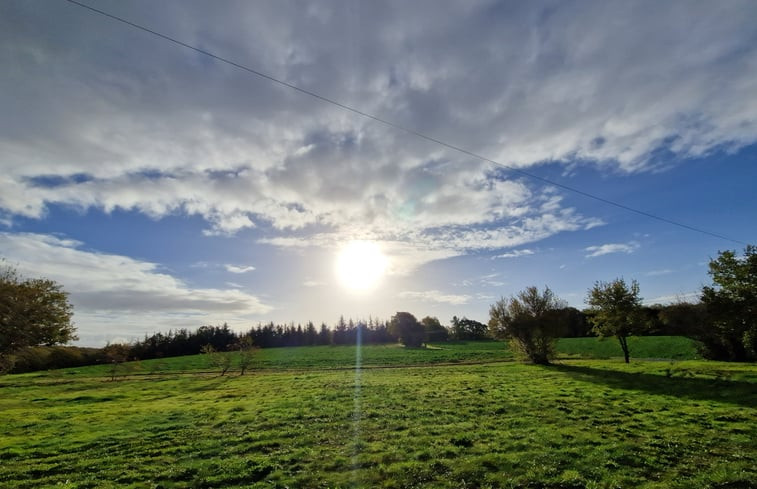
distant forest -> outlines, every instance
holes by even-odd
[[[18,353],[12,372],[17,373],[48,369],[110,363],[115,361],[140,360],[199,354],[209,346],[216,351],[233,351],[246,344],[261,348],[289,347],[323,345],[356,345],[358,341],[362,344],[392,344],[398,342],[398,337],[390,332],[388,321],[374,319],[356,320],[341,317],[333,326],[322,323],[317,327],[312,321],[305,324],[259,324],[245,332],[234,331],[226,324],[215,326],[209,325],[193,330],[183,328],[166,332],[158,332],[127,344],[119,345],[108,345],[102,348],[87,348],[67,346],[46,346],[30,347]],[[450,320],[450,326],[443,326],[435,317],[425,317],[419,322],[425,327],[425,343],[437,343],[449,341],[471,341],[492,339],[487,325],[476,320],[454,317]],[[648,324],[647,335],[673,335],[697,337],[698,325],[684,321],[666,321],[666,312],[676,306],[653,306],[643,308]],[[559,316],[565,337],[578,337],[595,336],[588,320],[588,311],[581,311],[571,306],[561,310]]]

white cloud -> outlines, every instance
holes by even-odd
[[[682,302],[698,302],[701,297],[701,291],[694,291],[692,292],[687,292],[678,294],[670,295],[659,296],[649,300],[645,300],[644,304],[648,305],[661,304],[672,304]]]
[[[562,232],[588,229],[601,223],[562,206],[559,197],[544,199],[540,188],[498,168],[312,100],[138,32],[118,28],[61,3],[44,12],[17,1],[0,7],[0,30],[3,34],[0,63],[11,68],[0,73],[0,104],[16,117],[0,131],[0,208],[11,216],[42,217],[51,203],[106,210],[131,209],[157,218],[174,214],[199,215],[208,222],[207,235],[227,235],[268,222],[287,240],[293,231],[328,228],[343,238],[354,231],[356,222],[386,241],[409,239],[420,232],[419,251],[431,241],[451,239],[427,256],[418,251],[396,270],[412,268],[434,256],[451,256],[476,249],[513,248]],[[757,46],[752,40],[751,3],[716,4],[600,2],[572,6],[525,3],[497,13],[490,4],[363,4],[360,33],[345,44],[343,28],[354,24],[353,14],[327,2],[308,10],[284,3],[234,7],[162,3],[147,10],[138,4],[118,5],[121,14],[309,89],[514,166],[525,167],[547,161],[595,165],[612,171],[633,172],[657,169],[654,153],[663,147],[680,158],[703,155],[717,148],[734,149],[757,141]]]
[[[501,275],[500,273],[492,273],[479,276],[467,278],[458,283],[453,284],[453,285],[465,287],[501,287],[507,285],[507,283],[498,279]]]
[[[590,258],[616,253],[621,253],[630,254],[636,251],[641,245],[637,242],[630,242],[628,243],[611,243],[600,245],[590,246],[583,250],[589,253],[585,257]]]
[[[326,283],[321,281],[313,280],[306,280],[301,284],[305,287],[311,288],[314,287],[318,287],[326,285]]]
[[[517,249],[519,250],[514,250],[506,253],[493,256],[492,259],[507,258],[514,258],[523,256],[527,256],[535,254],[535,251],[528,249]]]
[[[406,276],[425,264],[435,261],[463,255],[471,251],[482,250],[492,250],[528,244],[562,232],[587,229],[596,225],[596,221],[579,215],[571,208],[564,208],[555,213],[531,213],[505,226],[496,226],[485,229],[479,229],[475,227],[446,226],[404,230],[396,229],[392,232],[374,229],[370,233],[360,232],[358,228],[346,228],[338,232],[316,234],[305,237],[282,236],[258,239],[259,243],[283,247],[304,248],[315,247],[335,249],[346,240],[354,239],[371,240],[377,243],[388,260],[388,274],[393,275]],[[552,203],[556,199],[549,198]]]
[[[271,311],[272,307],[262,302],[259,298],[236,289],[195,288],[161,270],[157,264],[136,260],[128,257],[85,250],[80,242],[50,235],[23,233],[18,234],[0,233],[0,247],[9,263],[25,275],[32,277],[47,277],[60,283],[69,294],[75,313],[74,319],[82,342],[106,334],[127,334],[139,336],[145,333],[172,328],[180,324],[185,327],[210,323],[253,318]]]
[[[225,264],[224,267],[228,272],[236,274],[241,274],[250,272],[255,270],[255,266],[238,266],[230,264]]]
[[[425,302],[444,303],[454,305],[458,305],[467,304],[473,297],[469,295],[451,294],[447,294],[437,290],[429,290],[425,291],[404,291],[399,293],[397,297]]]

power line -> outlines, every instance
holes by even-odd
[[[189,44],[118,16],[79,2],[75,0],[65,0],[69,3],[148,33],[175,44],[234,67],[311,97],[374,121],[439,145],[460,153],[536,180],[615,207],[652,219],[685,229],[742,245],[747,245],[747,243],[716,233],[634,208],[612,200],[604,198],[568,185],[562,184],[521,169],[507,165],[461,147],[441,140],[400,124],[371,114],[298,86],[213,53]]]

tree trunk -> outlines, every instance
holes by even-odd
[[[618,339],[620,343],[624,356],[625,363],[630,363],[629,355],[629,351],[627,342],[627,338],[624,336],[618,336]]]

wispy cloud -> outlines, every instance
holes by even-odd
[[[619,253],[630,254],[635,252],[641,245],[637,242],[633,241],[628,243],[611,243],[600,245],[590,246],[583,250],[589,253],[585,256],[589,258],[597,257],[609,254]]]
[[[255,266],[238,266],[230,264],[225,264],[224,267],[228,272],[236,274],[241,274],[250,272],[255,270]]]
[[[302,286],[310,288],[314,287],[318,287],[326,285],[326,283],[322,281],[312,280],[307,280],[302,283]]]
[[[659,304],[668,304],[682,302],[697,302],[701,297],[701,291],[693,291],[691,292],[686,292],[678,294],[660,296],[644,301],[644,304],[648,305]]]
[[[531,249],[520,249],[516,250],[493,256],[492,259],[511,258],[515,258],[523,256],[527,256],[535,254],[535,251]]]
[[[444,293],[438,290],[429,290],[425,291],[403,291],[398,294],[399,298],[415,300],[425,302],[444,303],[454,305],[458,305],[467,304],[473,297],[469,295],[450,294]]]
[[[499,273],[489,273],[491,274],[486,274],[475,277],[466,278],[459,282],[452,284],[456,286],[469,287],[500,287],[505,285],[507,283],[497,278],[502,275]]]

